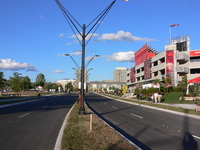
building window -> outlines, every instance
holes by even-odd
[[[142,80],[144,80],[144,76],[142,76]]]
[[[140,69],[139,70],[138,68],[137,73],[140,73]]]
[[[200,62],[200,56],[198,57],[192,57],[190,58],[190,62]]]
[[[158,64],[158,62],[156,60],[154,63],[153,61],[153,66],[157,66]]]
[[[190,74],[199,74],[200,72],[200,68],[195,68],[197,69],[192,69],[190,70]]]
[[[166,62],[165,61],[165,58],[161,58],[160,61],[162,63]]]
[[[158,76],[158,72],[154,72],[154,77]]]

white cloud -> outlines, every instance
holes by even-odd
[[[86,60],[91,60],[93,56],[89,56],[84,59]],[[93,59],[94,59],[94,58],[93,57]]]
[[[91,60],[92,59],[93,60],[98,58],[99,57],[101,56],[97,55],[99,56],[94,55],[96,56],[89,56],[84,59],[87,60]]]
[[[127,62],[133,62],[134,60],[134,52],[133,51],[130,51],[126,52],[121,52],[115,53],[112,55],[106,55],[102,56],[105,57],[103,58],[108,57],[108,61],[112,61]]]
[[[69,54],[71,55],[81,55],[82,53],[82,51],[77,51],[75,52]]]
[[[93,37],[98,37],[98,34],[94,33],[95,34],[91,33],[89,34],[88,34],[86,38],[84,39],[86,40],[90,40],[88,39],[92,36]],[[82,38],[80,35],[77,35],[78,36],[76,37],[76,35],[72,35],[71,37],[70,35],[71,38],[78,38],[81,42]]]
[[[45,17],[42,15],[38,15],[39,18],[42,19]]]
[[[155,39],[145,38],[137,37],[133,35],[129,32],[125,32],[121,30],[121,31],[116,32],[118,33],[112,33],[102,34],[102,35],[99,39],[98,37],[98,41],[104,40],[119,41],[133,42],[136,41],[143,41],[147,42],[151,41],[155,41]]]
[[[64,35],[64,33],[60,33],[59,36],[59,37],[63,37]]]
[[[20,70],[33,71],[37,71],[37,70],[34,66],[27,63],[22,63],[14,61],[16,60],[8,59],[0,59],[0,70],[7,70],[16,71]]]
[[[64,71],[60,70],[54,70],[56,71],[53,71],[51,72],[56,74],[57,73],[64,73]]]
[[[73,44],[73,42],[69,43],[64,44],[67,45],[67,46]]]
[[[34,68],[29,68],[25,70],[27,71],[38,71],[38,69],[33,67]]]
[[[72,56],[73,55],[81,55],[82,53],[82,51],[76,51],[69,54]],[[64,54],[60,54],[59,52],[58,56],[67,56]]]

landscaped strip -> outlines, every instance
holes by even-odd
[[[117,99],[130,102],[144,105],[151,106],[164,109],[175,111],[185,113],[196,115],[200,115],[200,114],[199,110],[198,112],[195,110],[182,108],[180,107],[171,106],[162,104],[161,102],[161,104],[153,103],[149,103],[148,101],[142,100],[138,101],[140,100],[131,99],[123,98],[118,96],[114,96],[109,94],[102,94],[104,95],[114,99]]]
[[[61,146],[61,150],[137,150],[137,148],[136,148],[123,138],[116,132],[96,116],[93,113],[92,118],[92,129],[90,132],[90,119],[91,111],[85,106],[86,111],[86,115],[79,115],[79,107],[78,103],[77,103],[72,110],[69,116],[64,132]]]

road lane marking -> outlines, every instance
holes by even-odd
[[[45,108],[49,106],[46,106],[48,105],[44,106],[41,108]]]
[[[200,141],[200,137],[193,135],[192,134],[193,137],[199,139]]]
[[[144,118],[140,116],[132,113],[129,113],[132,115],[141,119],[142,119]]]
[[[30,114],[30,113],[30,112],[23,115],[19,116],[19,118],[25,117],[26,116]]]
[[[114,106],[111,106],[115,109],[118,109]]]

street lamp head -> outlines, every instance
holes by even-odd
[[[100,55],[95,55],[95,57],[100,57]]]
[[[70,54],[63,54],[66,56],[70,56]]]

